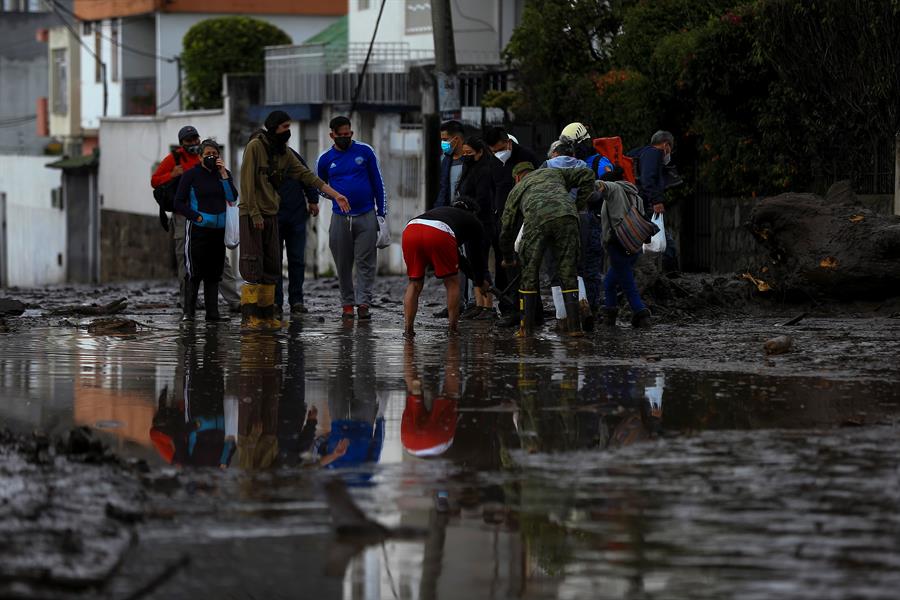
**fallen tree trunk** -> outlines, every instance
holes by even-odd
[[[771,262],[768,273],[759,275],[776,291],[786,295],[829,296],[841,299],[878,299],[900,295],[900,217],[882,215],[860,205],[848,182],[840,182],[832,186],[825,198],[810,194],[788,193],[762,200],[751,213],[749,226],[754,236],[770,252]]]
[[[107,316],[116,314],[125,310],[128,304],[126,298],[122,298],[101,306],[91,305],[84,305],[68,306],[56,308],[49,311],[49,315],[59,316],[63,315],[72,316]]]

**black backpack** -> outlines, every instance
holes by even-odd
[[[153,196],[161,211],[170,212],[174,212],[174,200],[180,178],[180,176],[173,178],[168,182],[153,189]],[[178,154],[174,151],[171,152],[176,166],[180,164],[180,159]]]

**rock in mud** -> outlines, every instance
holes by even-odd
[[[779,336],[766,341],[764,345],[765,354],[771,356],[787,353],[791,350],[793,343],[793,339],[789,336]]]
[[[0,298],[0,317],[13,316],[20,316],[25,312],[26,308],[25,304],[17,300],[5,298]]]
[[[130,319],[120,318],[106,318],[94,320],[87,328],[88,333],[98,335],[125,334],[136,333],[138,329],[138,323]]]

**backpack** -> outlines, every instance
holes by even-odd
[[[622,168],[624,179],[632,183],[636,183],[636,178],[637,166],[635,160],[630,156],[624,153],[621,137],[615,137],[597,138],[593,140],[593,146],[597,153],[609,159],[613,164]],[[594,166],[596,173],[596,162]]]
[[[274,190],[278,191],[284,182],[284,171],[277,168],[277,161],[274,150],[271,145],[261,138],[266,135],[264,130],[258,128],[251,136],[250,141],[260,138],[265,148],[267,157],[267,165],[258,167],[258,173],[265,175],[272,186]]]
[[[161,211],[170,212],[174,212],[174,201],[180,176],[171,178],[168,182],[153,189],[153,196]],[[180,159],[178,154],[174,150],[171,152],[176,166],[180,164]]]

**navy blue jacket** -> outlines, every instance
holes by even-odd
[[[666,183],[665,166],[663,162],[664,154],[663,150],[650,146],[645,146],[629,153],[630,156],[637,158],[638,162],[637,183],[640,194],[648,206],[665,202],[664,192]]]
[[[451,168],[453,163],[453,156],[446,154],[442,156],[440,168],[440,186],[438,194],[433,207],[450,206],[453,195],[451,188],[450,181]]]
[[[223,180],[218,171],[208,171],[202,165],[198,165],[183,174],[179,182],[174,204],[175,210],[197,226],[221,229],[225,227],[225,220],[226,202],[235,202],[238,196],[230,171],[227,179]],[[201,222],[196,221],[199,216],[203,217]]]
[[[286,178],[277,191],[281,199],[278,212],[279,222],[285,223],[292,222],[299,218],[305,220],[307,215],[307,204],[317,204],[319,200],[318,190],[314,187],[303,185],[298,179]],[[300,154],[292,149],[288,148],[298,159],[303,166],[308,168],[307,164]]]

